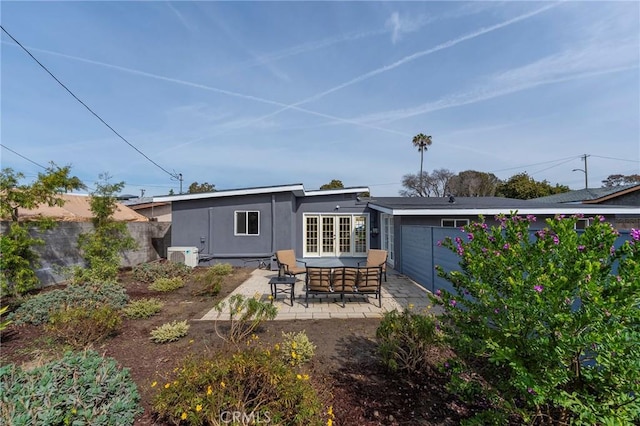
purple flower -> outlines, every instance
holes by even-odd
[[[474,239],[474,235],[472,233],[468,233],[470,234],[467,234],[467,238],[471,241]]]
[[[497,308],[495,308],[494,311],[495,314],[497,314],[501,311]]]
[[[442,293],[440,289],[437,289],[435,293],[436,296],[439,297],[440,297]]]
[[[450,364],[447,362],[445,362],[444,365],[444,367],[448,369],[449,367],[450,369]]]
[[[460,244],[462,243],[462,239],[459,237],[455,237],[455,241],[456,243]]]
[[[440,240],[437,241],[437,245],[439,248],[442,244],[442,241]]]
[[[503,247],[504,250],[508,250],[510,249],[510,245],[509,243],[505,243]]]
[[[544,289],[545,288],[541,285],[535,285],[534,288],[535,291],[539,293],[541,293]]]
[[[450,306],[455,307],[457,305],[457,301],[455,299],[451,299],[449,302]]]
[[[636,229],[632,228],[630,234],[631,238],[635,241],[639,241],[640,239],[640,229]]]
[[[529,214],[526,216],[529,221],[532,222],[536,222],[537,218],[533,215]]]
[[[577,248],[577,249],[579,252],[583,252],[585,250],[585,246],[583,245],[579,245]]]
[[[535,390],[533,388],[529,387],[528,386],[527,392],[530,394],[535,395],[537,394]]]
[[[560,241],[559,240],[558,236],[556,235],[554,235],[553,238],[553,243],[556,245],[558,245]]]
[[[597,216],[599,221],[602,222],[606,221],[605,220],[605,217],[603,216]]]
[[[612,254],[612,256],[615,252],[615,247],[612,245],[610,248],[610,254]]]

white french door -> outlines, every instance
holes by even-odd
[[[368,248],[368,221],[366,215],[338,215],[316,214],[304,214],[304,256],[315,257],[365,256]]]
[[[394,234],[393,215],[383,214],[381,216],[381,248],[387,251],[388,255],[387,263],[393,268],[394,264]]]

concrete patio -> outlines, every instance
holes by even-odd
[[[351,296],[345,297],[346,303],[344,309],[338,295],[321,296],[309,296],[309,307],[305,308],[304,275],[299,278],[295,285],[295,299],[292,307],[288,296],[281,294],[272,302],[278,309],[276,320],[299,320],[345,318],[381,318],[385,312],[395,309],[403,309],[411,304],[416,313],[428,308],[431,304],[427,296],[428,292],[424,288],[408,278],[392,270],[387,270],[388,280],[382,283],[382,305],[379,309],[375,296]],[[252,272],[250,277],[225,299],[235,294],[241,294],[248,297],[253,297],[257,295],[263,300],[269,300],[270,293],[269,278],[277,276],[277,272],[257,269]],[[215,320],[219,313],[212,308],[201,320]]]

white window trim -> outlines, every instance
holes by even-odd
[[[234,213],[234,236],[247,237],[254,237],[260,235],[260,210],[235,210]],[[258,217],[258,231],[256,234],[252,234],[248,233],[249,225],[249,213],[257,213]],[[245,225],[247,232],[243,233],[237,233],[238,227],[238,213],[245,213]]]
[[[449,218],[442,218],[441,221],[441,227],[459,228],[463,226],[469,225],[470,221],[469,219]],[[454,226],[447,226],[443,223],[446,221],[452,221],[454,222]]]
[[[583,230],[590,226],[592,222],[592,220],[588,218],[580,218],[578,219],[577,220],[575,226],[574,224],[574,229],[577,230]],[[577,227],[578,223],[582,223],[580,222],[584,223],[584,226],[581,228]]]

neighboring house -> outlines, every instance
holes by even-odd
[[[171,202],[172,216],[171,246],[197,247],[199,251],[201,261],[224,262],[240,265],[251,259],[271,259],[276,250],[294,248],[297,258],[340,258],[365,257],[370,246],[370,215],[365,202],[359,202],[359,194],[370,191],[367,187],[362,187],[307,191],[302,184],[287,185],[154,197],[152,202]]]
[[[152,221],[163,222],[171,222],[172,218],[171,213],[171,202],[153,202],[153,198],[149,197],[143,197],[141,198],[131,198],[121,202],[123,204]]]
[[[633,184],[611,187],[591,188],[569,191],[564,193],[538,198],[531,201],[548,203],[572,203],[631,206],[640,207],[640,184]]]

